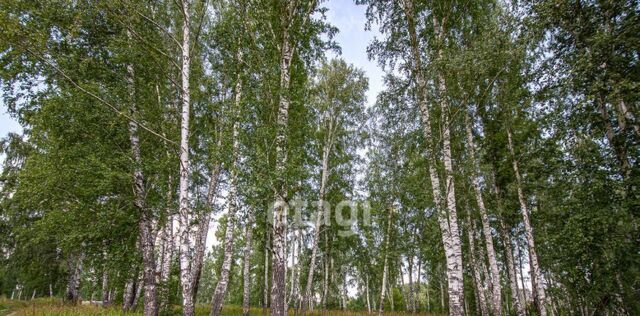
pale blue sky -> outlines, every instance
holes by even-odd
[[[342,53],[341,57],[347,62],[353,64],[357,67],[363,69],[369,78],[368,105],[373,104],[377,95],[382,88],[383,84],[383,72],[377,65],[375,61],[369,61],[366,52],[366,48],[377,32],[364,30],[366,21],[365,14],[366,7],[362,6],[356,6],[352,0],[331,0],[321,4],[328,8],[327,17],[330,23],[339,28],[340,30],[335,39],[342,48]],[[21,128],[17,121],[8,115],[4,103],[0,99],[0,138],[4,138],[9,132],[21,132]]]

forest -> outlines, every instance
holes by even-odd
[[[341,54],[343,47],[334,39],[342,31],[327,18],[326,0],[7,0],[0,2],[0,83],[2,108],[23,130],[0,137],[0,315],[329,315],[477,315],[481,316],[640,315],[640,4],[635,0],[359,0],[333,0],[365,9],[366,17],[353,28],[376,34],[362,50],[383,72],[383,88],[370,99],[370,77]]]

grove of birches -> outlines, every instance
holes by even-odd
[[[640,3],[629,0],[356,0],[366,11],[366,24],[353,26],[364,32],[376,32],[375,39],[362,49],[384,70],[383,88],[374,100],[366,99],[369,84],[365,72],[343,59],[323,0],[4,0],[0,2],[0,82],[4,110],[22,125],[22,133],[10,133],[0,141],[3,158],[0,182],[0,294],[7,299],[24,300],[52,296],[72,305],[91,300],[106,307],[149,315],[194,315],[203,305],[209,315],[225,315],[223,307],[238,306],[244,314],[297,315],[340,310],[364,313],[418,313],[434,315],[640,315]]]

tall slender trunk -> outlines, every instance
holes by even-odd
[[[538,311],[540,316],[547,316],[546,305],[546,298],[542,273],[540,268],[534,240],[533,229],[530,222],[528,208],[526,198],[523,191],[521,174],[520,174],[517,157],[514,149],[511,131],[507,127],[508,144],[509,150],[512,157],[512,165],[516,180],[517,191],[525,230],[525,234],[529,251],[530,265],[532,273],[532,283],[538,303]]]
[[[250,309],[250,302],[251,280],[251,268],[252,240],[253,228],[252,228],[254,219],[253,212],[249,209],[249,214],[245,230],[245,237],[246,235],[243,263],[243,316],[248,316]]]
[[[414,315],[416,311],[415,296],[413,278],[413,255],[410,255],[408,259],[408,290],[409,294],[408,296],[409,302],[409,306],[412,313]]]
[[[448,213],[451,243],[451,251],[447,261],[447,269],[449,289],[450,315],[462,315],[464,312],[464,291],[463,276],[462,253],[459,229],[458,226],[457,211],[455,193],[455,186],[453,174],[453,167],[450,135],[449,106],[446,97],[442,97],[441,105],[443,132],[442,136],[443,142],[443,157],[445,173],[445,182],[446,202]],[[441,72],[438,75],[438,83],[439,89],[443,95],[446,90],[445,82]]]
[[[230,185],[229,196],[229,208],[227,216],[227,223],[224,246],[224,256],[221,271],[220,278],[218,282],[213,295],[212,304],[211,315],[216,316],[220,315],[225,295],[226,295],[233,254],[233,242],[236,218],[236,214],[238,206],[237,197],[238,164],[239,148],[239,118],[240,106],[242,95],[242,83],[241,78],[239,75],[235,89],[234,122],[232,129],[232,161]]]
[[[342,309],[343,311],[346,310],[347,306],[347,272],[345,268],[345,271],[343,275],[343,279],[341,291],[341,295]]]
[[[517,274],[515,268],[515,262],[513,257],[512,242],[511,236],[503,219],[499,217],[499,231],[503,241],[503,245],[505,249],[506,265],[510,288],[512,295],[511,299],[517,316],[526,316],[526,302],[519,292],[517,282]],[[497,183],[496,167],[495,165],[496,161],[494,159],[491,174],[493,179],[492,184],[493,193],[497,201],[498,214],[502,212],[502,208],[501,191]]]
[[[304,252],[303,243],[304,245],[304,231],[300,228],[298,228],[297,249],[298,249],[297,262],[298,264],[296,277],[294,281],[296,286],[294,296],[295,294],[294,302],[294,306],[295,310],[294,314],[297,316],[299,311],[300,305],[302,301],[302,290],[301,277],[303,269],[302,264],[302,255]]]
[[[470,215],[470,208],[467,214],[468,239],[469,245],[469,255],[473,276],[473,280],[474,282],[476,295],[478,299],[478,304],[480,308],[481,315],[488,316],[489,312],[485,295],[485,291],[483,286],[483,282],[480,271],[480,265],[476,257],[475,240],[475,228],[472,224],[472,219]]]
[[[417,261],[417,271],[416,284],[416,288],[414,296],[414,304],[417,312],[418,311],[419,312],[421,308],[420,305],[420,301],[421,283],[422,263],[418,256]]]
[[[387,219],[387,228],[385,238],[385,242],[383,250],[384,250],[382,283],[381,288],[379,311],[378,314],[379,316],[384,314],[384,307],[385,291],[387,290],[388,266],[388,256],[390,237],[389,235],[391,230],[391,222],[393,211],[393,207],[390,207]]]
[[[293,301],[295,306],[298,284],[297,286],[296,280],[298,276],[298,272],[300,263],[299,261],[300,257],[300,248],[298,248],[298,238],[299,229],[293,229],[293,238],[291,246],[292,248],[292,269],[290,279],[290,291],[288,296],[286,305],[289,306]]]
[[[513,256],[513,251],[511,243],[511,236],[508,231],[507,227],[502,219],[500,219],[500,230],[502,237],[504,245],[506,257],[507,270],[509,279],[510,289],[512,293],[512,303],[515,308],[516,312],[518,316],[525,316],[526,314],[524,307],[524,302],[518,289],[517,280],[517,276],[515,268],[515,264]]]
[[[286,314],[285,298],[286,284],[285,274],[286,264],[286,250],[285,246],[286,230],[286,216],[287,210],[286,199],[287,191],[285,178],[285,172],[287,160],[287,136],[290,100],[289,95],[291,65],[294,47],[291,42],[289,31],[290,22],[283,30],[283,39],[281,45],[280,68],[280,90],[279,103],[277,115],[276,150],[276,163],[275,167],[277,180],[276,184],[275,205],[273,211],[272,236],[273,240],[272,251],[272,276],[271,301],[271,316],[282,316]]]
[[[371,306],[369,288],[369,280],[368,275],[369,274],[365,273],[365,291],[366,297],[367,309],[368,313],[371,313]]]
[[[270,235],[269,231],[266,231],[264,251],[264,270],[263,279],[264,283],[263,288],[263,314],[266,315],[268,311],[266,310],[269,305],[269,253],[268,249],[270,249]]]
[[[407,312],[409,309],[408,302],[407,302],[409,295],[406,285],[404,281],[404,276],[403,278],[404,273],[402,260],[401,256],[398,261],[399,264],[397,272],[398,272],[398,278],[400,282],[400,289],[402,294],[403,300],[403,304],[404,312]]]
[[[473,136],[471,119],[468,112],[465,114],[465,122],[467,142],[467,146],[472,165],[471,174],[473,187],[477,204],[480,212],[480,217],[482,224],[482,229],[485,240],[486,249],[490,270],[491,290],[492,300],[491,305],[494,315],[502,315],[501,306],[502,299],[501,296],[501,290],[500,277],[492,235],[487,211],[482,193],[480,182],[480,170],[479,165],[476,159],[476,149]]]
[[[194,219],[189,199],[190,167],[189,146],[190,128],[189,124],[190,116],[190,23],[189,0],[181,0],[181,11],[183,16],[182,31],[183,37],[181,47],[182,54],[181,77],[181,117],[180,136],[179,200],[179,217],[180,225],[179,229],[180,251],[180,276],[183,306],[183,315],[187,316],[191,316],[195,313],[193,276],[194,268],[193,261],[195,257],[194,245],[197,243],[195,231],[198,227],[192,227]]]
[[[424,137],[427,144],[426,157],[433,162],[429,164],[429,174],[432,185],[433,196],[438,214],[437,218],[441,231],[447,266],[447,273],[450,314],[454,316],[464,315],[464,299],[462,265],[462,255],[459,230],[458,226],[450,142],[450,133],[447,110],[449,106],[445,99],[441,99],[443,133],[442,137],[443,143],[443,156],[445,171],[446,210],[441,194],[440,180],[436,170],[437,155],[431,150],[434,148],[429,110],[427,102],[427,93],[426,82],[422,69],[422,63],[416,29],[413,4],[413,0],[403,0],[404,8],[407,21],[413,61],[413,73],[415,78]],[[436,28],[438,40],[442,39],[444,32],[444,28],[434,16],[434,24]],[[439,90],[445,94],[446,88],[441,72],[437,78]]]
[[[167,183],[168,183],[168,188],[166,194],[166,221],[163,226],[160,233],[160,247],[159,266],[159,272],[157,276],[157,282],[159,285],[158,294],[159,306],[160,310],[167,310],[168,306],[169,295],[168,291],[169,287],[168,284],[174,249],[173,231],[174,225],[174,216],[172,211],[173,199],[173,176],[169,175]]]
[[[207,199],[209,208],[204,210],[200,213],[196,214],[197,228],[191,232],[193,235],[193,258],[191,264],[191,269],[190,278],[192,297],[194,304],[196,303],[202,269],[204,261],[204,257],[206,248],[206,243],[211,217],[211,213],[213,210],[215,197],[221,166],[222,165],[218,164],[213,167],[210,175],[211,179],[210,180]]]
[[[158,312],[155,274],[156,270],[155,263],[153,225],[153,215],[146,205],[146,192],[142,167],[140,144],[138,133],[138,123],[134,120],[130,120],[128,125],[129,137],[134,165],[133,170],[133,178],[134,206],[140,214],[139,224],[139,244],[142,251],[144,291],[145,299],[144,316],[155,316]],[[131,117],[137,117],[137,108],[135,98],[135,78],[133,65],[127,64],[126,68],[127,74],[126,78],[129,95],[129,113]]]
[[[305,289],[302,300],[302,308],[301,312],[302,316],[306,315],[306,311],[309,301],[313,284],[313,279],[315,271],[316,260],[323,216],[325,213],[325,205],[324,201],[329,173],[329,166],[328,168],[330,154],[332,147],[332,137],[330,136],[332,133],[330,127],[329,136],[325,140],[323,147],[322,158],[322,163],[321,180],[319,194],[318,208],[315,217],[315,224],[312,242],[312,249],[309,266],[309,270]]]
[[[431,291],[430,284],[430,276],[428,273],[425,275],[426,279],[426,308],[427,312],[429,312],[431,311],[430,292]]]
[[[518,242],[516,241],[515,247],[516,255],[518,260],[517,265],[518,263],[518,269],[520,277],[520,283],[521,285],[519,293],[520,299],[524,307],[526,313],[527,300],[524,274],[525,276],[523,265],[523,260],[524,254],[520,247]]]
[[[390,304],[390,308],[393,313],[395,310],[395,304],[392,287],[390,282],[387,282],[387,293],[389,300]]]
[[[326,230],[324,234],[325,248],[323,264],[324,268],[323,277],[323,291],[322,295],[321,304],[323,311],[323,315],[326,311],[326,304],[328,299],[329,291],[329,257],[328,250],[329,252],[328,243],[327,233]]]

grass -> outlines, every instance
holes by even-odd
[[[72,305],[64,304],[61,299],[51,298],[43,298],[27,301],[9,300],[4,298],[0,298],[0,316],[64,316],[87,315],[91,316],[96,315],[110,316],[121,315],[142,315],[141,311],[135,311],[127,313],[123,312],[119,306],[115,306],[104,308],[100,306],[88,305]],[[370,315],[365,312],[330,310],[323,314],[321,310],[315,310],[306,314],[309,316],[363,316]],[[228,305],[223,308],[222,315],[227,316],[242,316],[242,307],[238,306]],[[205,304],[196,306],[196,315],[201,316],[209,316],[210,306]],[[262,308],[252,308],[249,315],[256,316],[263,316]],[[166,316],[181,315],[181,310],[179,306],[175,306],[175,308]],[[398,316],[407,314],[400,313],[386,312],[385,316]],[[289,316],[294,316],[293,310],[289,310]],[[431,314],[416,314],[416,316],[428,316]]]

